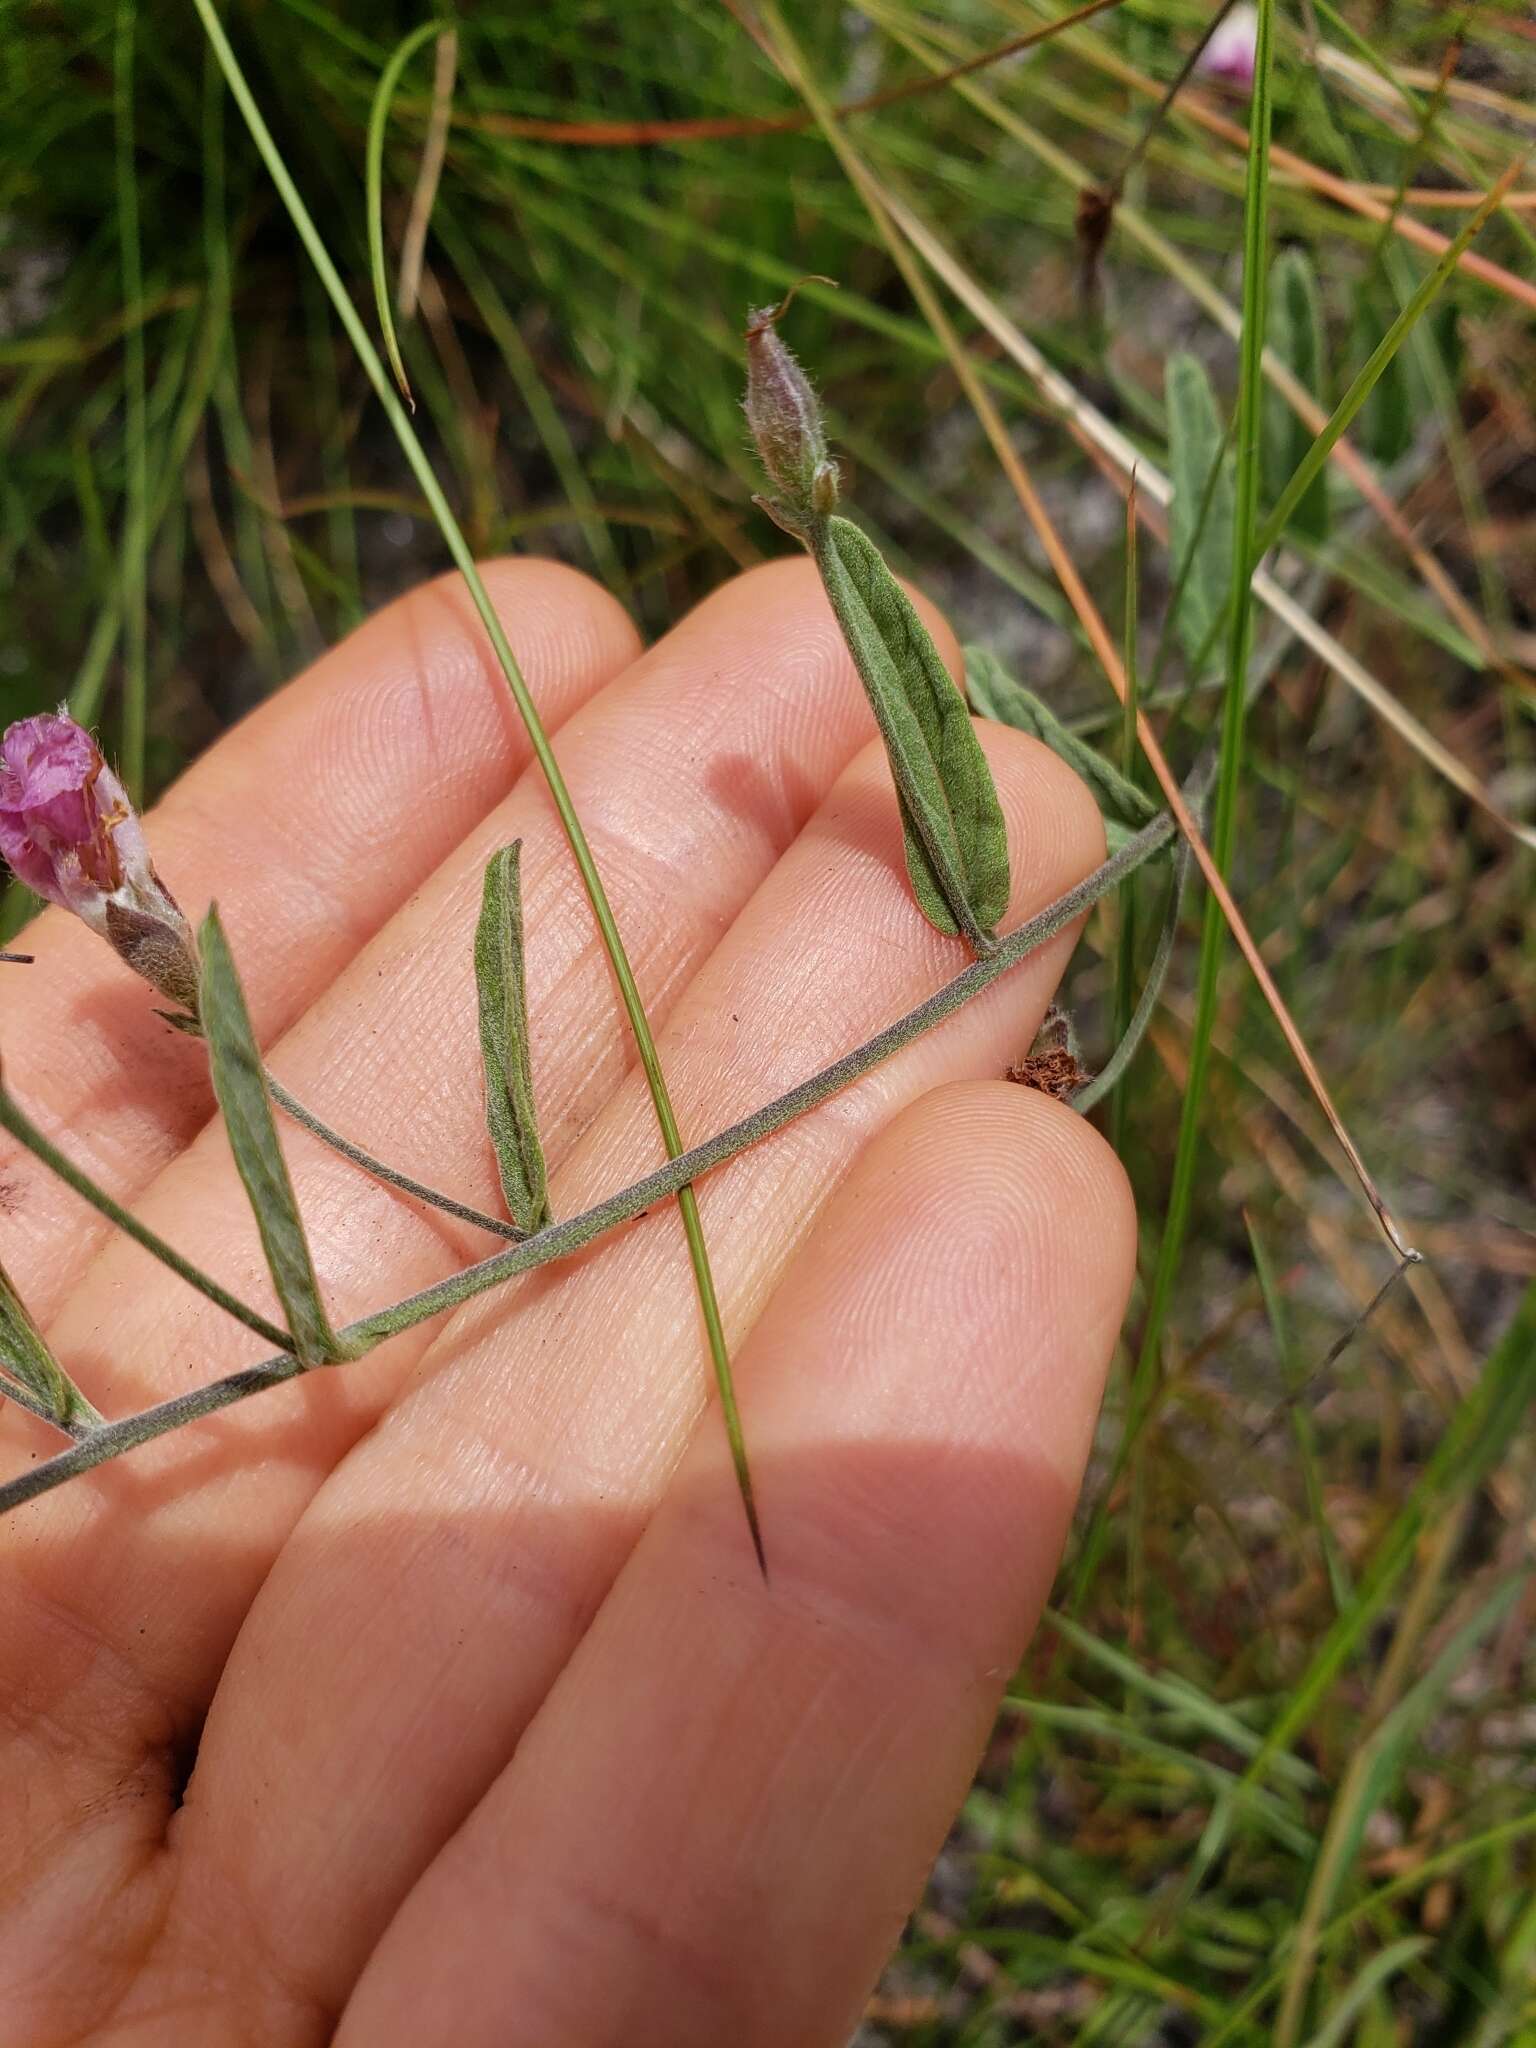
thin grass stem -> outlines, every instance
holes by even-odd
[[[597,866],[535,704],[463,534],[434,471],[258,107],[211,0],[193,0],[250,133],[372,385],[475,604],[525,726],[580,873],[626,1011],[668,1156],[675,1158],[684,1150],[649,1023]],[[714,1283],[694,1195],[686,1183],[676,1191],[724,1416],[738,1473],[746,1469],[728,1354],[724,1341]],[[743,1502],[760,1563],[763,1543],[749,1489],[743,1488]]]

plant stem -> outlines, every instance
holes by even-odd
[[[263,1069],[270,1098],[307,1131],[371,1176],[469,1224],[515,1242],[526,1235],[510,1222],[461,1202],[391,1167],[333,1129],[296,1099],[267,1068]]]
[[[266,1341],[288,1351],[294,1342],[288,1332],[236,1297],[191,1262],[92,1181],[33,1124],[13,1098],[0,1085],[0,1125],[67,1186],[183,1280]]]
[[[82,1440],[94,1426],[87,1418],[73,1424],[62,1420],[44,1399],[0,1368],[0,1398],[7,1399],[66,1436],[77,1441]]]
[[[1168,843],[1176,828],[1167,812],[1161,813],[1100,867],[1001,941],[999,946],[871,1039],[714,1137],[574,1217],[566,1218],[448,1279],[348,1325],[338,1334],[348,1343],[366,1348],[557,1258],[570,1255],[810,1111],[957,1011],[1084,913]],[[305,1367],[292,1354],[265,1361],[96,1430],[90,1439],[0,1486],[1,1515],[85,1472],[152,1439],[299,1375]]]
[[[536,707],[463,534],[423,448],[263,118],[211,0],[193,0],[206,33],[257,148],[425,496],[454,561],[462,573],[525,726],[579,870],[628,1017],[668,1156],[677,1159],[683,1148],[652,1033],[597,867]],[[693,1191],[685,1182],[676,1190],[734,1462],[739,1476],[746,1472],[746,1458],[712,1273]],[[750,1487],[743,1483],[743,1503],[760,1565],[764,1554]]]

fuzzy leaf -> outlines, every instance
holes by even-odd
[[[44,1402],[53,1418],[63,1427],[102,1420],[59,1365],[4,1268],[0,1266],[0,1372],[8,1375]]]
[[[990,650],[974,644],[965,648],[967,688],[972,704],[982,714],[1040,739],[1072,767],[1094,793],[1105,819],[1111,852],[1155,815],[1159,806],[1090,745],[1063,725],[1039,697],[1011,676]]]
[[[909,875],[922,913],[942,932],[962,932],[977,950],[991,950],[993,928],[1008,905],[1009,871],[1005,826],[994,783],[965,704],[920,619],[872,542],[848,520],[835,516],[820,521],[811,534],[812,552],[884,740],[899,795]]]
[[[334,1333],[323,1302],[291,1180],[278,1141],[262,1065],[239,980],[216,907],[210,909],[200,931],[201,961],[199,1012],[209,1050],[213,1083],[236,1163],[254,1212],[272,1278],[300,1362],[306,1366],[338,1362],[352,1355]]]
[[[1322,314],[1316,279],[1310,260],[1302,250],[1293,247],[1283,251],[1274,264],[1270,284],[1269,345],[1323,409],[1328,410]],[[1273,504],[1312,445],[1313,434],[1278,391],[1266,391],[1264,449],[1266,494]],[[1299,535],[1320,545],[1328,538],[1329,502],[1325,467],[1299,501],[1289,523]]]
[[[509,1216],[525,1232],[537,1231],[549,1218],[546,1166],[539,1138],[529,1056],[520,875],[520,841],[496,852],[485,869],[482,907],[475,938],[474,959],[479,1007],[479,1028],[485,1079],[487,1121]]]
[[[1226,604],[1231,588],[1235,501],[1230,465],[1222,459],[1223,425],[1204,367],[1190,355],[1178,352],[1169,358],[1166,379],[1170,468],[1173,488],[1170,516],[1170,539],[1174,575],[1185,577],[1177,625],[1188,659],[1195,661]],[[1222,463],[1202,525],[1201,514],[1217,461]]]

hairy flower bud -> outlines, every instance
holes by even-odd
[[[197,988],[196,957],[190,927],[153,867],[142,826],[121,783],[108,767],[90,734],[63,711],[14,722],[0,739],[0,854],[26,886],[49,901],[72,911],[112,944],[127,965],[173,1002],[195,1007]]]
[[[819,404],[811,385],[791,352],[778,336],[775,325],[783,306],[757,309],[749,314],[746,332],[747,374],[745,413],[763,468],[785,494],[785,505],[770,510],[787,513],[792,524],[802,527],[830,511],[837,498],[837,467],[829,455]]]

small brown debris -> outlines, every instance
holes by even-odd
[[[1007,1079],[1020,1085],[1037,1089],[1063,1101],[1067,1100],[1092,1077],[1074,1053],[1063,1044],[1034,1050],[1021,1061],[1011,1065],[1007,1071]]]
[[[1101,283],[1100,260],[1112,226],[1118,194],[1113,186],[1086,185],[1080,190],[1076,209],[1075,224],[1079,266],[1079,291],[1082,310],[1089,318],[1097,318],[1101,307]]]

